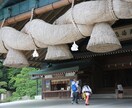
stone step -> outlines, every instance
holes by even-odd
[[[91,98],[103,98],[101,99],[106,98],[116,98],[116,95],[114,94],[92,94]]]

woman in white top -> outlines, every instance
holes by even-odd
[[[86,96],[85,105],[89,105],[89,98],[92,92],[91,88],[87,85],[84,85],[82,89],[82,93],[85,93]]]
[[[117,87],[118,92],[117,97],[118,98],[123,98],[123,88],[122,84],[118,84]]]

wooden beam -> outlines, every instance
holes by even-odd
[[[42,14],[55,9],[68,5],[71,3],[72,3],[73,0],[60,0],[60,1],[53,3],[52,4],[41,7],[34,10],[34,14],[37,15]],[[16,16],[10,18],[5,21],[4,25],[9,25],[22,21],[30,18],[31,16],[31,12],[25,12],[27,13],[20,14]],[[2,23],[3,22],[0,22],[0,26]]]

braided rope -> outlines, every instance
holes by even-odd
[[[109,9],[112,17],[114,20],[118,20],[119,19],[116,15],[113,8],[114,8],[113,5],[113,0],[107,0]]]
[[[73,25],[78,33],[79,35],[80,33],[82,37],[85,38],[86,38],[86,36],[82,34],[77,25],[74,18],[74,12],[73,14],[74,8],[74,4],[75,0],[72,0],[71,13],[72,18],[71,16],[72,19],[71,20]]]
[[[30,23],[33,19],[34,12],[34,8],[32,8],[31,13],[30,21],[29,21]],[[36,48],[39,48],[36,44],[32,35],[31,34],[30,32],[29,35],[31,37]]]
[[[4,24],[6,19],[4,18],[3,20],[0,28],[2,28]]]
[[[3,27],[6,20],[5,18],[4,18],[0,27],[1,29]],[[2,40],[3,47],[6,49],[7,52],[8,50],[5,45],[4,41]]]

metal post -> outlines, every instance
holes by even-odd
[[[37,86],[36,87],[37,91],[36,89],[36,95],[38,95],[38,79],[36,79]]]

